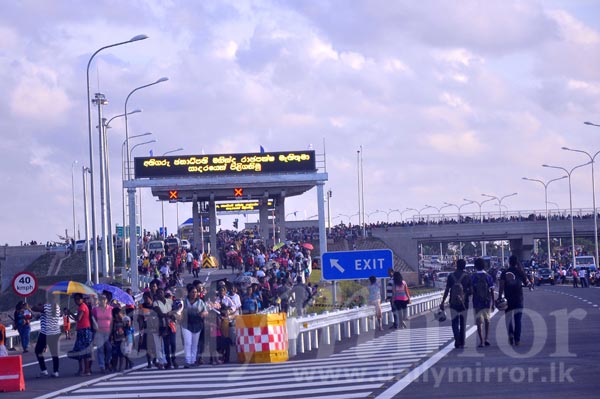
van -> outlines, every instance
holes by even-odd
[[[150,255],[163,252],[165,251],[165,246],[163,241],[161,240],[157,240],[153,241],[150,241],[147,246],[147,249]]]
[[[166,252],[176,252],[179,248],[181,246],[181,242],[179,238],[175,237],[170,237],[165,240],[165,244]]]
[[[576,256],[575,259],[575,266],[576,270],[583,268],[590,271],[596,271],[597,267],[596,266],[595,257],[593,256]]]

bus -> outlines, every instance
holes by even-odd
[[[587,255],[585,256],[576,256],[575,259],[575,269],[579,271],[582,267],[583,268],[590,271],[596,271],[597,269],[595,258],[596,257]]]

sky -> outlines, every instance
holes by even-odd
[[[78,229],[83,234],[82,166],[89,166],[86,85],[86,66],[92,54],[101,47],[145,34],[148,39],[104,50],[95,57],[90,67],[91,94],[100,91],[108,100],[102,111],[107,118],[123,113],[126,95],[135,88],[168,76],[167,81],[134,93],[127,107],[144,111],[129,117],[129,135],[153,132],[149,137],[157,142],[137,147],[133,156],[159,155],[183,146],[182,154],[211,154],[268,151],[296,151],[311,148],[326,156],[332,220],[335,224],[358,212],[357,150],[362,147],[365,209],[369,221],[397,221],[406,208],[422,209],[422,215],[439,213],[425,205],[464,204],[463,198],[483,201],[482,192],[499,197],[518,192],[502,202],[510,210],[542,210],[545,206],[543,185],[525,181],[521,177],[549,180],[565,174],[540,165],[548,164],[570,168],[586,162],[586,155],[560,150],[563,146],[595,153],[600,149],[600,128],[582,124],[585,120],[600,124],[600,3],[592,0],[546,1],[400,1],[374,0],[264,1],[108,0],[24,0],[2,2],[0,19],[0,176],[0,243],[14,245],[30,241],[55,241],[73,230],[73,203]],[[113,223],[121,225],[121,150],[125,135],[123,119],[114,119],[108,136]],[[572,208],[592,208],[591,166],[583,167],[572,173]],[[315,189],[285,202],[289,220],[308,219],[317,213],[317,194]],[[143,226],[154,231],[162,224],[162,208],[146,188],[142,193]],[[549,185],[549,201],[569,209],[569,184],[565,180]],[[178,225],[175,204],[164,204],[164,221],[170,232]],[[191,216],[190,204],[179,205],[179,222]],[[231,228],[233,217],[223,217],[223,228]],[[477,205],[468,205],[461,212],[479,212]],[[498,209],[491,201],[483,206],[484,212]],[[456,213],[456,207],[448,207],[441,212]],[[93,149],[98,162],[97,134]]]

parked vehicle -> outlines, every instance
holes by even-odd
[[[191,250],[191,245],[189,241],[187,240],[181,240],[181,247],[187,251]]]
[[[170,237],[165,240],[165,248],[167,252],[175,251],[181,246],[181,242],[179,238],[175,237]]]
[[[156,240],[154,241],[150,241],[147,246],[147,249],[150,255],[155,255],[153,254],[164,252],[165,250],[165,243],[161,240]]]
[[[576,256],[575,259],[575,266],[576,270],[583,268],[587,270],[594,271],[597,269],[595,260],[594,256]]]
[[[75,243],[75,251],[78,252],[82,252],[86,251],[86,240],[77,240]]]

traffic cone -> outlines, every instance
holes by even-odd
[[[20,354],[15,356],[10,356],[0,357],[0,392],[6,392],[25,391],[25,384],[22,366],[22,358]]]

